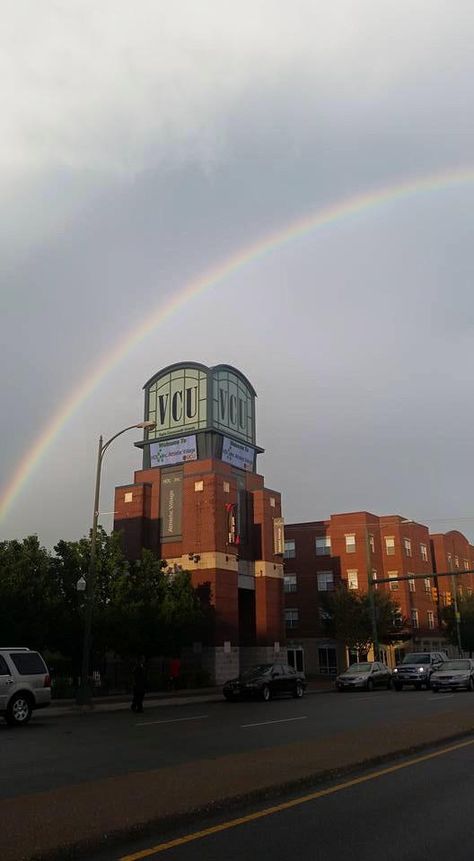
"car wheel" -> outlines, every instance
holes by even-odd
[[[420,691],[422,689],[422,685],[421,682],[415,682],[414,686],[417,691]]]
[[[296,698],[302,698],[304,694],[304,690],[303,686],[301,682],[297,682],[293,690],[293,697]]]
[[[264,685],[262,689],[262,697],[264,701],[268,702],[271,698],[271,693],[270,688],[268,685]]]
[[[14,726],[18,726],[25,725],[30,720],[32,713],[32,706],[30,698],[24,694],[17,694],[12,699],[8,705],[6,715],[6,720],[9,725]]]
[[[366,687],[367,691],[372,691],[374,687],[374,684],[372,680],[370,678],[367,682]]]
[[[474,692],[474,681],[472,677],[470,677],[468,685],[468,691],[472,692],[473,690]]]
[[[389,679],[386,685],[387,690],[391,690],[392,686],[392,681]]]
[[[396,682],[395,684],[394,682],[394,687],[397,692],[401,691],[403,688],[403,684],[398,682]]]
[[[234,695],[226,693],[224,696],[227,702],[235,702],[236,699]]]
[[[439,692],[439,688],[436,686],[432,686],[431,689],[433,693],[437,693]]]

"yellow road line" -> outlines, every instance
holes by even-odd
[[[292,808],[378,778],[455,751],[474,744],[474,738],[397,764],[338,784],[276,805],[208,828],[158,845],[120,858],[119,861],[137,861],[168,850],[209,836]]]

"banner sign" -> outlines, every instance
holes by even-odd
[[[183,484],[183,475],[181,471],[173,471],[161,475],[160,510],[160,534],[162,539],[173,539],[181,537],[182,531]]]
[[[254,467],[255,452],[253,448],[237,442],[226,437],[223,438],[222,460],[227,463],[238,468],[248,471],[253,471]]]
[[[196,435],[192,435],[184,438],[158,442],[150,444],[150,463],[151,467],[169,466],[185,462],[197,460],[197,448]]]
[[[273,537],[274,549],[273,551],[275,555],[284,555],[284,522],[283,518],[279,517],[273,519]]]

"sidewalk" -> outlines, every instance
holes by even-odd
[[[180,705],[187,705],[193,703],[216,702],[223,700],[222,687],[209,687],[207,688],[159,692],[154,692],[147,694],[144,704],[146,708],[153,708],[161,706]],[[50,708],[40,714],[44,716],[56,716],[89,712],[108,712],[125,710],[130,707],[131,695],[122,694],[106,697],[95,697],[91,706],[78,706],[74,699],[53,700]],[[334,681],[325,679],[312,679],[307,682],[307,694],[334,691]]]

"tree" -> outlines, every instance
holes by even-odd
[[[474,596],[458,596],[457,602],[460,615],[460,625],[461,641],[463,650],[468,651],[471,658],[474,651]],[[457,628],[455,616],[454,605],[452,604],[442,610],[442,619],[448,639],[454,645],[458,645],[457,634]]]
[[[44,648],[50,634],[51,610],[54,599],[54,587],[51,575],[51,557],[47,550],[41,546],[35,534],[20,541],[16,540],[0,542],[0,643],[11,645],[23,645],[38,649]]]
[[[325,597],[322,616],[327,634],[333,638],[345,644],[349,650],[359,653],[367,653],[373,644],[373,628],[371,603],[369,594],[361,594],[356,591],[347,590],[345,586],[340,586],[333,592],[328,592]],[[374,596],[375,612],[378,638],[381,643],[392,643],[398,639],[404,623],[400,618],[398,608],[389,595],[381,591],[375,591]]]

